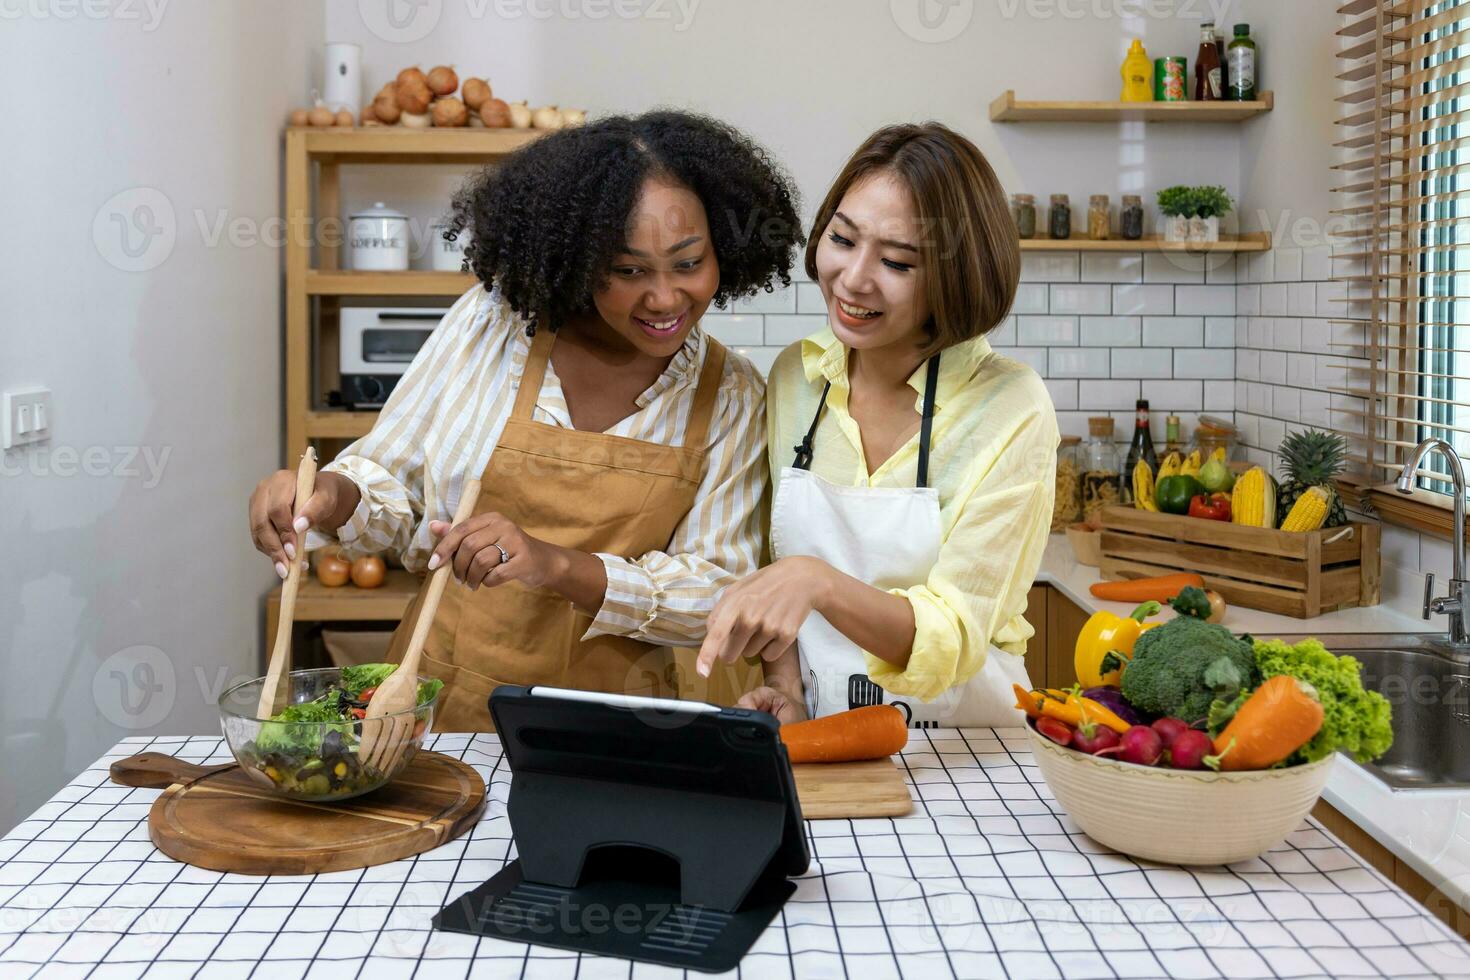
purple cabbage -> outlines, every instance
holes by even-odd
[[[1083,696],[1106,707],[1123,720],[1134,725],[1145,724],[1143,717],[1124,697],[1118,687],[1098,686],[1084,690]]]

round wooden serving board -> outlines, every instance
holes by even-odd
[[[202,767],[159,753],[142,753],[112,765],[112,780],[127,785],[168,789],[154,802],[149,815],[150,838],[162,852],[182,862],[211,870],[258,875],[299,875],[361,868],[390,862],[433,849],[460,836],[477,822],[485,806],[485,784],[469,765],[441,754],[421,750],[396,779],[376,791],[340,802],[312,803],[272,795],[244,774],[236,764]]]

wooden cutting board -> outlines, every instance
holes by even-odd
[[[823,819],[889,817],[906,815],[913,807],[908,785],[892,758],[858,762],[798,764],[792,767],[803,818],[808,820]]]
[[[485,786],[480,776],[467,764],[439,753],[420,751],[390,784],[362,796],[334,803],[311,803],[275,796],[245,775],[237,764],[202,767],[159,753],[142,753],[112,764],[112,780],[125,785],[167,789],[150,808],[149,829],[153,844],[170,857],[205,869],[246,874],[309,874],[374,866],[425,852],[460,836],[477,822],[485,806]]]

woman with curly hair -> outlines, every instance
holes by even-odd
[[[500,684],[537,684],[641,695],[673,695],[676,677],[666,645],[697,646],[718,590],[758,567],[762,543],[761,499],[766,487],[763,382],[754,367],[704,334],[697,324],[711,305],[790,283],[789,269],[801,237],[791,184],[761,149],[735,130],[709,118],[677,112],[654,112],[634,117],[613,117],[541,138],[470,180],[454,200],[450,234],[470,233],[467,262],[482,282],[454,305],[405,373],[372,430],[321,471],[313,494],[294,523],[294,474],[282,470],[260,483],[249,504],[254,541],[283,575],[310,527],[334,537],[348,552],[389,551],[413,571],[451,564],[458,584],[446,589],[423,654],[425,670],[446,682],[435,722],[445,731],[489,731],[488,694]],[[450,527],[464,481],[476,475],[482,488],[471,519]],[[416,600],[395,635],[389,659],[398,659],[416,619]]]
[[[1013,683],[1029,686],[1022,658],[1033,629],[1022,616],[1051,526],[1058,427],[1050,398],[1035,370],[993,352],[984,337],[1005,318],[1017,288],[1021,256],[1001,185],[978,147],[938,123],[889,126],[873,134],[849,159],[818,210],[804,261],[826,302],[829,327],[783,350],[768,376],[769,467],[779,478],[771,516],[771,564],[724,591],[710,619],[698,666],[754,655],[764,658],[767,684],[741,701],[789,721],[885,701],[898,704],[914,727],[1010,725],[1015,719]]]

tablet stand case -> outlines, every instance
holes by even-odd
[[[497,711],[497,725],[514,765],[507,810],[519,857],[488,881],[445,907],[433,920],[435,928],[710,972],[733,970],[797,887],[789,879],[794,787],[789,802],[618,780],[608,769],[639,768],[610,761],[619,752],[632,751],[644,759],[687,737],[686,750],[728,739],[729,718],[714,722],[710,716],[655,737],[662,741],[631,745],[615,737],[506,726]],[[547,746],[536,741],[575,738],[597,747],[571,766],[573,774],[547,772],[513,762]],[[776,738],[773,720],[770,727],[744,728],[759,739]],[[805,869],[805,843],[801,838],[797,873]],[[511,752],[518,734],[531,746]],[[802,835],[798,810],[795,814],[795,834]],[[716,736],[714,728],[723,723],[728,731]]]

